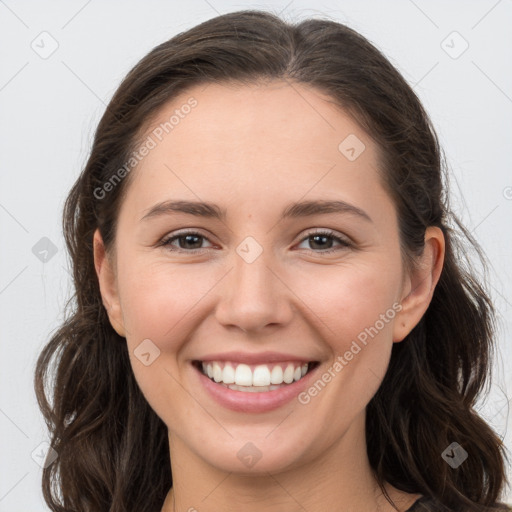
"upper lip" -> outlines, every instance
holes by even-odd
[[[250,364],[261,364],[283,362],[294,361],[304,363],[315,361],[314,358],[303,357],[292,354],[273,352],[250,353],[235,351],[227,352],[207,355],[196,360],[203,362],[216,361],[227,361]]]

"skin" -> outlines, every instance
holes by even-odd
[[[168,427],[174,488],[168,495],[162,511],[319,511],[394,510],[377,489],[366,454],[365,408],[378,388],[387,369],[392,345],[401,342],[426,312],[441,271],[444,253],[444,238],[438,227],[426,229],[424,253],[413,271],[403,268],[395,206],[383,186],[378,171],[378,147],[359,125],[320,92],[303,85],[273,82],[250,85],[213,85],[190,88],[163,108],[146,132],[166,120],[193,95],[199,104],[138,164],[120,212],[114,254],[106,253],[98,230],[94,238],[94,257],[103,300],[113,327],[126,340],[135,377],[148,402]],[[343,355],[365,327],[371,326],[395,303],[402,308],[355,357],[306,405],[294,400],[273,411],[255,414],[231,411],[217,404],[204,391],[190,362],[211,353],[235,350],[246,352],[276,351],[301,355],[320,362],[319,375],[323,375],[339,355]],[[347,213],[332,213],[278,221],[282,210],[294,201],[338,198],[365,211],[372,221]],[[152,205],[170,199],[215,202],[228,213],[225,221],[175,213],[140,221]],[[133,354],[143,339],[150,339],[162,351],[152,364],[145,366]],[[365,144],[365,150],[352,162],[337,147],[351,133]],[[264,251],[250,264],[235,251],[247,236],[253,237]],[[187,227],[206,237],[160,247],[159,241]],[[236,455],[250,441],[263,455],[251,469],[245,466]],[[419,497],[386,486],[399,511],[405,510]],[[352,243],[349,248],[332,239],[311,241],[310,232],[329,228]]]

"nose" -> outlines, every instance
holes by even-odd
[[[235,253],[234,266],[223,281],[220,291],[220,298],[216,310],[216,320],[226,328],[238,328],[247,333],[262,333],[284,327],[291,321],[293,314],[293,294],[288,286],[279,275],[263,251],[261,255],[252,262],[248,262]]]

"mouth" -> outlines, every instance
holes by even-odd
[[[208,378],[211,382],[234,391],[249,393],[267,393],[291,386],[295,383],[302,380],[320,364],[317,360],[305,363],[300,361],[292,361],[263,364],[249,364],[226,361],[202,361],[196,360],[191,363],[202,375]]]

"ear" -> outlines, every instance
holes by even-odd
[[[94,257],[94,261],[96,272],[98,278],[103,304],[107,311],[110,322],[112,326],[120,336],[124,337],[126,336],[121,308],[119,298],[115,273],[112,263],[106,252],[105,247],[99,229],[96,229],[93,239]]]
[[[393,342],[401,342],[419,322],[427,310],[440,277],[444,262],[445,248],[445,241],[443,233],[439,227],[432,226],[426,229],[424,250],[415,266],[405,277],[401,304],[402,308],[395,318],[393,337]]]

